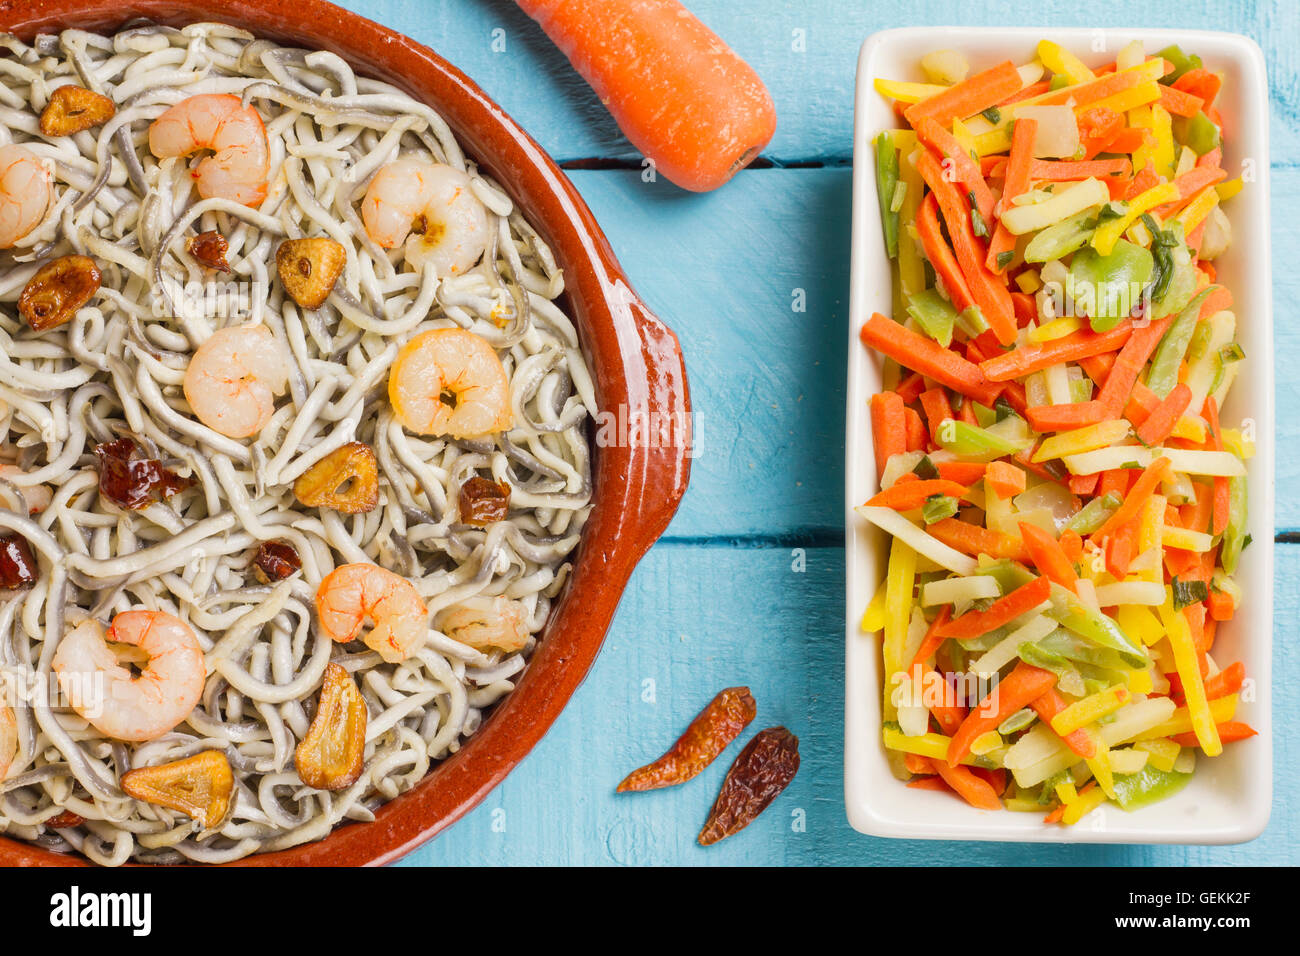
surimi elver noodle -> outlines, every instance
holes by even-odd
[[[595,390],[574,323],[563,309],[564,277],[547,246],[502,189],[465,156],[437,109],[362,75],[333,53],[285,47],[224,24],[198,23],[180,29],[137,23],[110,37],[73,29],[27,42],[0,35],[0,572],[19,589],[0,592],[0,667],[12,686],[55,692],[0,697],[0,832],[51,850],[77,852],[100,864],[223,862],[321,839],[342,822],[364,823],[474,735],[488,709],[513,689],[567,576],[592,500],[588,418],[596,409]],[[79,675],[112,685],[100,708],[72,696]]]

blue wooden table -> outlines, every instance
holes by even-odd
[[[1213,12],[1179,0],[994,2],[961,7],[940,1],[844,3],[840,0],[686,0],[689,6],[758,70],[776,99],[780,125],[762,163],[716,193],[698,196],[639,177],[639,156],[541,32],[506,0],[342,0],[358,11],[431,46],[467,72],[569,169],[643,297],[677,330],[685,351],[698,418],[698,448],[691,488],[674,523],[634,575],[598,663],[546,739],[476,811],[402,862],[411,865],[472,864],[1293,864],[1300,861],[1300,802],[1287,798],[1300,781],[1300,746],[1287,718],[1300,711],[1295,621],[1300,608],[1300,545],[1281,543],[1277,563],[1275,801],[1270,829],[1255,842],[1237,847],[1037,846],[889,841],[860,836],[845,821],[842,785],[843,631],[842,466],[853,88],[857,47],[873,31],[894,26],[945,23],[1206,28],[1249,34],[1268,52],[1272,97],[1275,288],[1279,369],[1300,360],[1300,341],[1290,305],[1300,300],[1300,217],[1293,215],[1300,192],[1300,6],[1286,0],[1221,2]],[[800,737],[803,767],[790,789],[746,832],[706,851],[694,843],[696,835],[736,748],[688,786],[650,794],[616,796],[613,788],[626,771],[660,754],[719,688],[748,683],[760,705],[755,728],[783,722]],[[1300,457],[1287,454],[1300,439],[1300,376],[1279,379],[1278,539],[1300,534]]]

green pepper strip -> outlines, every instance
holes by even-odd
[[[1116,775],[1113,784],[1116,800],[1124,810],[1129,811],[1166,799],[1181,790],[1192,778],[1193,774],[1174,771],[1163,771],[1149,765],[1136,774]]]
[[[1182,75],[1191,70],[1201,68],[1204,62],[1198,55],[1185,53],[1179,45],[1172,45],[1160,51],[1156,55],[1168,61],[1174,66],[1174,70],[1159,81],[1163,84],[1170,85],[1177,81]]]
[[[1052,607],[1045,613],[1064,627],[1102,647],[1117,651],[1124,663],[1133,668],[1145,668],[1150,661],[1145,652],[1131,641],[1115,621],[1097,609],[1091,608],[1066,588],[1053,583],[1052,590]]]
[[[1024,256],[1025,262],[1042,263],[1060,259],[1084,246],[1095,232],[1097,207],[1092,207],[1042,230],[1033,237],[1025,248]]]
[[[1104,496],[1092,499],[1078,512],[1073,516],[1067,524],[1067,528],[1081,535],[1090,534],[1102,526],[1105,522],[1122,504],[1122,497],[1114,492],[1109,492]]]
[[[900,218],[897,210],[893,209],[893,200],[899,177],[899,161],[892,135],[887,131],[879,134],[875,142],[876,152],[876,171],[878,198],[887,253],[890,258],[897,257]]]
[[[1154,267],[1154,260],[1151,251],[1120,238],[1108,255],[1102,256],[1090,247],[1082,249],[1073,256],[1067,277],[1067,294],[1077,301],[1080,297],[1075,290],[1081,290],[1091,295],[1090,322],[1092,329],[1097,332],[1109,331],[1131,312],[1152,274]]]
[[[1246,476],[1229,477],[1229,518],[1223,535],[1220,558],[1224,571],[1230,574],[1235,573],[1239,558],[1245,543],[1248,508]]]
[[[1194,297],[1172,322],[1156,350],[1146,382],[1147,387],[1160,398],[1164,400],[1177,384],[1179,367],[1186,353],[1199,318],[1200,305],[1210,293],[1207,288]]]
[[[970,461],[989,461],[1024,450],[1022,445],[1008,440],[986,430],[956,419],[952,419],[942,423],[939,429],[939,445],[963,459]]]
[[[955,308],[934,289],[927,289],[907,297],[907,312],[916,322],[923,333],[946,348],[951,344],[954,328],[958,321],[958,314]]]

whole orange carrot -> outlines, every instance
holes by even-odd
[[[537,22],[599,96],[630,141],[671,181],[694,192],[716,189],[759,155],[774,133],[777,118],[772,98],[755,71],[677,0],[515,0],[520,8]]]

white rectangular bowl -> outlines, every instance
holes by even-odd
[[[848,820],[860,832],[886,837],[999,841],[1219,844],[1243,842],[1258,836],[1267,825],[1272,797],[1272,743],[1269,696],[1272,633],[1274,454],[1274,397],[1269,212],[1268,95],[1263,54],[1246,36],[1198,31],[946,27],[897,29],[876,33],[864,43],[859,57],[856,88],[846,450],[846,668],[845,789]],[[891,279],[878,212],[872,140],[879,131],[898,125],[890,103],[872,88],[875,77],[920,80],[919,61],[930,50],[952,48],[967,54],[974,72],[1001,61],[1028,62],[1042,38],[1055,40],[1093,66],[1111,60],[1123,45],[1140,38],[1151,53],[1174,42],[1201,56],[1207,68],[1227,74],[1217,102],[1225,122],[1224,168],[1233,176],[1239,168],[1255,179],[1225,207],[1233,226],[1233,244],[1215,264],[1219,278],[1234,294],[1239,336],[1248,361],[1222,412],[1226,424],[1255,420],[1257,455],[1248,464],[1251,544],[1243,553],[1237,577],[1245,596],[1233,621],[1220,625],[1213,654],[1222,664],[1242,659],[1253,682],[1253,700],[1242,702],[1238,715],[1260,731],[1256,738],[1228,745],[1215,760],[1199,755],[1194,780],[1176,797],[1129,814],[1109,804],[1073,827],[1044,824],[1039,814],[979,811],[946,793],[909,789],[889,773],[881,738],[881,663],[878,638],[861,634],[857,623],[885,571],[886,539],[852,511],[878,489],[867,402],[881,387],[881,362],[858,341],[859,326],[872,312],[891,313]]]

